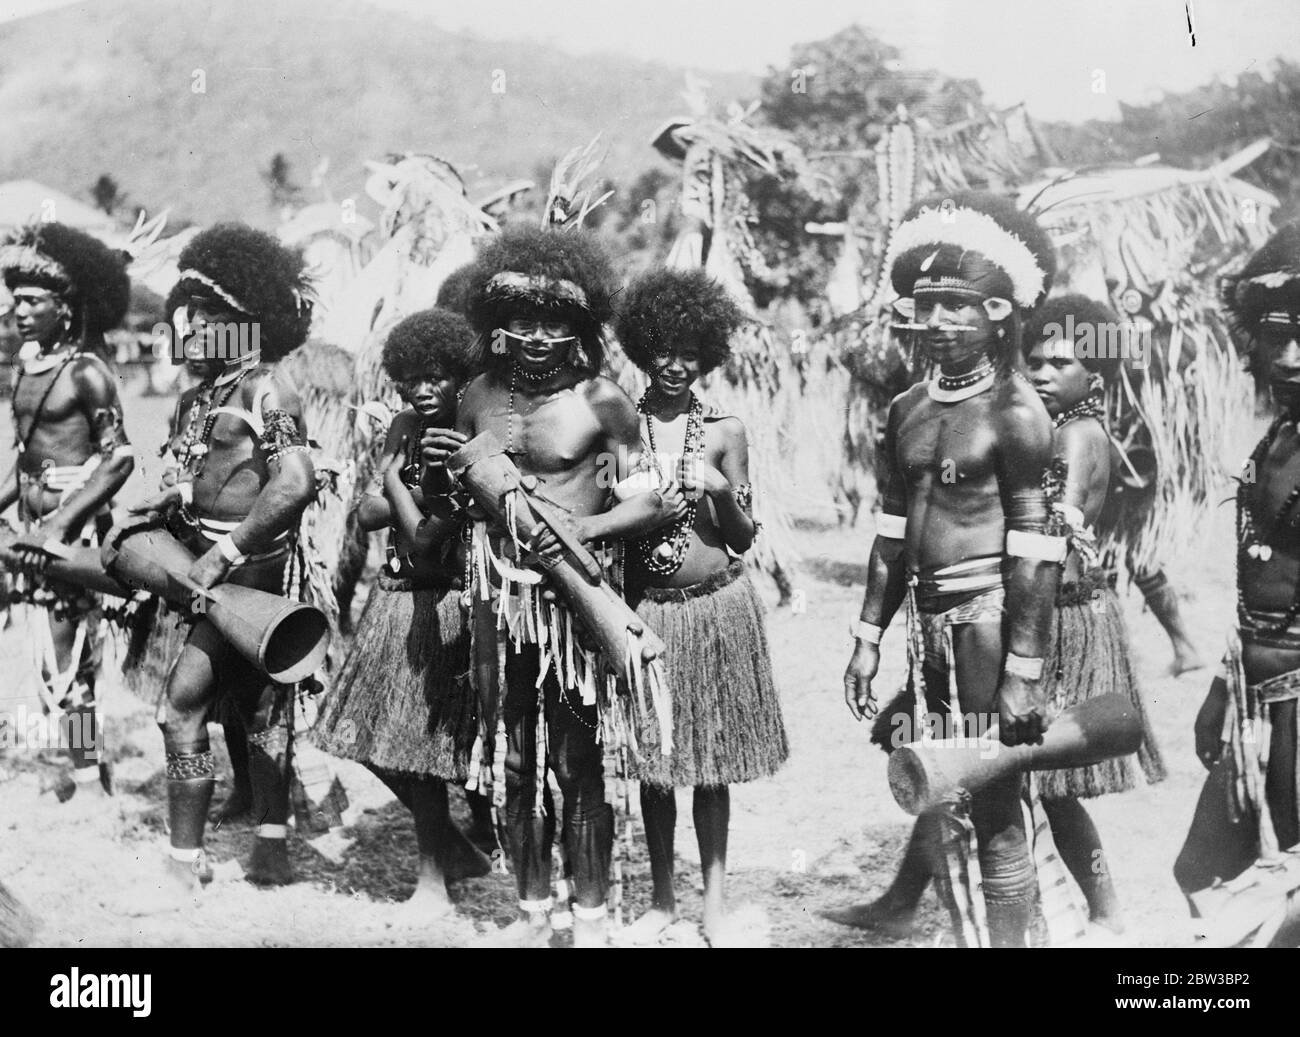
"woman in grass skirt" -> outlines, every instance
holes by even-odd
[[[618,337],[630,359],[650,377],[651,386],[641,401],[643,447],[658,470],[650,475],[658,484],[678,483],[688,502],[685,512],[672,524],[628,545],[627,580],[629,599],[644,620],[666,643],[665,661],[673,696],[674,746],[671,756],[660,755],[658,732],[649,724],[640,731],[636,767],[654,883],[653,907],[628,930],[631,942],[652,942],[676,917],[673,875],[676,788],[694,788],[694,816],[704,877],[704,934],[715,945],[727,940],[724,884],[731,785],[771,775],[787,760],[788,745],[768,652],[763,605],[739,557],[754,541],[746,431],[739,419],[708,412],[691,390],[696,379],[727,360],[730,336],[744,319],[721,285],[702,273],[661,270],[645,275],[631,286],[617,322]]]
[[[461,602],[461,517],[448,496],[450,485],[445,469],[419,463],[421,441],[425,433],[454,428],[457,386],[464,379],[472,333],[462,316],[437,308],[410,316],[391,331],[384,348],[383,365],[407,405],[391,422],[375,482],[359,504],[359,524],[368,531],[391,527],[387,556],[359,620],[350,653],[343,663],[314,732],[315,743],[326,752],[367,765],[413,813],[420,861],[416,892],[409,904],[432,918],[451,911],[446,879],[487,872],[487,861],[450,820],[446,782],[464,782],[477,726],[477,705],[468,683],[470,641]]]

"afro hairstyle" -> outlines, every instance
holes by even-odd
[[[386,338],[382,353],[382,366],[392,381],[402,381],[407,377],[435,370],[459,383],[463,383],[471,370],[470,358],[473,351],[474,335],[468,321],[460,314],[444,307],[435,307],[409,315],[393,327]]]
[[[1022,312],[1034,309],[1049,292],[1056,270],[1055,252],[1050,239],[1032,214],[1018,208],[1012,200],[989,192],[966,190],[928,197],[910,207],[894,234],[890,249],[895,250],[890,272],[892,285],[899,296],[911,298],[920,275],[947,276],[975,282],[987,296],[1011,299]],[[1014,246],[1016,241],[1029,250],[1029,260]]]
[[[483,247],[468,277],[468,316],[478,338],[474,366],[477,371],[507,366],[509,354],[492,350],[492,334],[520,312],[535,312],[570,321],[586,355],[586,368],[594,373],[603,367],[605,350],[604,329],[611,316],[615,279],[610,260],[594,235],[582,229],[561,230],[517,227],[507,229]],[[529,282],[521,289],[517,282]]]
[[[699,347],[701,372],[706,373],[724,364],[730,355],[730,337],[745,321],[745,316],[720,283],[701,270],[683,271],[659,268],[641,275],[633,281],[619,305],[615,325],[619,341],[630,360],[642,371],[651,373],[656,369],[655,359],[689,340]]]
[[[443,281],[439,289],[435,303],[436,307],[448,309],[469,319],[469,291],[474,272],[474,262],[472,261],[452,271]]]
[[[1076,337],[1086,327],[1093,328],[1093,356],[1077,356],[1078,362],[1090,372],[1099,373],[1108,384],[1118,376],[1122,360],[1119,356],[1105,357],[1096,355],[1103,344],[1114,341],[1114,337],[1102,327],[1117,328],[1130,326],[1129,322],[1123,322],[1109,306],[1081,294],[1067,294],[1046,299],[1025,322],[1021,353],[1026,357],[1038,343],[1063,336],[1068,325],[1074,328]]]
[[[125,254],[109,247],[90,235],[60,223],[40,223],[17,229],[0,246],[0,264],[7,287],[36,286],[55,291],[68,301],[72,312],[71,334],[83,337],[93,345],[125,318],[130,302],[130,285]]]
[[[1258,332],[1261,320],[1268,311],[1279,310],[1294,313],[1300,311],[1300,219],[1283,225],[1248,261],[1239,274],[1224,277],[1221,282],[1221,299],[1233,330],[1249,348]]]
[[[183,289],[189,299],[219,299],[258,323],[263,359],[273,363],[302,345],[309,333],[312,319],[312,289],[300,254],[280,243],[276,238],[242,223],[219,223],[196,235],[181,253],[178,261]]]

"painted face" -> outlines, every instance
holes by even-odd
[[[1300,324],[1294,322],[1290,324],[1265,323],[1261,328],[1258,335],[1259,347],[1263,350],[1270,384],[1275,398],[1280,405],[1295,410],[1300,404]]]
[[[57,294],[47,288],[19,286],[12,290],[14,316],[16,329],[24,342],[36,341],[47,347],[57,342],[65,330],[65,319],[68,314],[67,306]]]
[[[948,373],[960,373],[973,367],[988,350],[995,339],[995,326],[982,305],[982,299],[974,293],[960,292],[923,292],[914,300],[914,323],[925,327],[920,333],[922,344],[929,359]]]
[[[688,392],[701,375],[701,366],[700,352],[697,343],[687,341],[671,352],[654,357],[655,366],[651,380],[656,391],[660,396],[670,399],[682,396]]]
[[[1075,344],[1073,340],[1054,338],[1035,345],[1027,357],[1028,374],[1035,390],[1051,416],[1056,417],[1086,399],[1093,390],[1092,374],[1075,355]]]
[[[508,346],[512,357],[521,367],[530,372],[541,372],[556,367],[565,357],[573,342],[574,334],[571,322],[555,316],[528,311],[510,319],[506,326]]]
[[[215,300],[195,299],[188,304],[186,313],[188,326],[183,345],[184,364],[189,374],[201,380],[213,379],[224,370],[228,363],[239,357],[231,354],[232,346],[237,346],[237,336],[230,333],[248,322],[248,317]]]
[[[448,417],[454,413],[456,398],[456,381],[434,368],[421,371],[399,372],[403,377],[394,379],[400,396],[405,404],[415,409],[422,418],[433,419]]]

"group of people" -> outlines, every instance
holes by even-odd
[[[653,882],[652,907],[617,938],[652,944],[678,919],[674,885],[676,789],[691,789],[704,884],[703,933],[714,946],[731,942],[725,887],[731,785],[774,774],[789,754],[759,598],[742,559],[756,536],[745,424],[702,401],[694,384],[724,363],[746,315],[705,272],[653,268],[621,290],[598,239],[582,229],[510,228],[488,241],[439,305],[406,318],[387,334],[382,364],[405,407],[392,418],[354,513],[362,531],[386,533],[384,561],[311,735],[319,748],[370,767],[413,814],[420,864],[411,909],[435,919],[452,910],[447,882],[488,871],[487,853],[504,851],[518,887],[519,917],[500,938],[527,946],[550,944],[559,912],[551,868],[557,832],[575,946],[606,944],[615,823],[604,780],[610,759],[638,784]],[[1068,770],[1005,775],[918,819],[897,877],[879,900],[829,915],[839,923],[903,934],[932,878],[966,945],[1023,946],[1039,938],[1049,877],[1038,843],[1049,838],[1099,926],[1124,927],[1102,842],[1080,800],[1163,777],[1110,573],[1098,557],[1095,526],[1112,490],[1111,446],[1102,396],[1120,361],[1077,349],[1069,335],[1118,318],[1099,300],[1050,294],[1056,258],[1035,219],[990,193],[965,192],[913,206],[890,241],[898,329],[926,353],[935,373],[892,402],[880,464],[881,509],[843,694],[885,751],[934,738],[933,718],[948,717],[1007,746],[1042,743],[1057,716],[1099,696],[1124,696],[1142,726],[1141,749]],[[193,554],[188,579],[205,589],[227,582],[294,597],[303,584],[299,522],[319,491],[299,391],[278,362],[306,342],[312,322],[311,287],[299,256],[262,231],[226,223],[199,233],[184,250],[169,305],[192,386],[179,397],[163,448],[163,485],[127,510],[159,523]],[[1300,225],[1287,225],[1248,263],[1224,297],[1280,411],[1244,472],[1238,501],[1240,637],[1197,720],[1195,748],[1211,774],[1176,875],[1189,896],[1297,843],[1300,528]],[[47,223],[20,232],[0,252],[23,345],[13,396],[18,461],[0,508],[17,504],[21,535],[7,537],[1,557],[42,623],[40,678],[46,709],[94,716],[103,600],[45,577],[52,542],[93,544],[110,532],[113,504],[135,464],[112,374],[95,344],[125,314],[126,278],[120,257],[82,233]],[[165,872],[141,897],[148,910],[183,908],[212,877],[202,844],[216,777],[207,724],[222,710],[236,720],[255,835],[247,878],[268,885],[292,880],[287,847],[296,695],[242,655],[204,614],[190,615],[161,690],[170,837]],[[606,584],[629,606],[627,650],[615,658],[571,588]],[[902,609],[907,630],[908,686],[882,708],[877,685],[882,634]],[[604,373],[609,328],[649,386],[636,403]],[[484,458],[501,466],[518,491],[498,510],[465,474]],[[74,805],[112,792],[105,764],[73,755]],[[252,324],[260,348],[227,356],[222,328]],[[970,859],[954,870],[953,817],[974,833]],[[472,826],[462,833],[448,806],[450,787],[464,788]]]
[[[421,862],[413,908],[434,917],[449,910],[447,879],[482,872],[499,831],[518,885],[520,918],[503,939],[541,945],[552,938],[552,874],[557,808],[576,945],[605,943],[614,820],[605,792],[605,755],[617,737],[632,779],[639,779],[655,881],[654,909],[622,938],[651,943],[677,918],[672,878],[676,787],[692,788],[706,882],[704,932],[714,943],[728,940],[724,890],[730,785],[774,773],[789,753],[767,649],[762,603],[740,560],[755,536],[744,424],[701,403],[692,386],[724,361],[743,315],[721,286],[700,272],[652,271],[633,284],[615,316],[613,266],[594,236],[580,231],[512,228],[487,244],[464,276],[463,303],[414,313],[388,333],[382,364],[406,407],[391,419],[373,479],[355,503],[361,529],[388,532],[385,561],[312,735],[323,749],[368,765],[413,813]],[[225,223],[198,234],[179,256],[180,279],[167,304],[180,326],[181,357],[194,383],[178,400],[165,444],[163,485],[126,511],[156,520],[194,555],[187,578],[203,589],[225,582],[292,596],[303,564],[296,531],[318,488],[299,394],[278,363],[308,338],[312,299],[301,258],[265,233]],[[20,454],[7,506],[21,493],[21,535],[5,543],[4,560],[56,640],[41,676],[50,710],[95,709],[93,674],[102,601],[45,578],[53,542],[90,543],[107,533],[84,520],[107,512],[134,467],[112,374],[90,343],[115,317],[87,324],[97,278],[122,278],[120,259],[84,234],[46,223],[5,246],[1,263],[25,344],[13,403]],[[295,695],[243,656],[202,613],[185,617],[189,629],[166,674],[160,723],[166,754],[169,844],[164,876],[136,892],[142,910],[181,908],[213,876],[202,847],[216,774],[207,725],[221,711],[241,732],[255,834],[247,878],[266,885],[291,881],[287,849]],[[576,558],[599,561],[589,580],[615,587],[662,642],[659,659],[614,659],[594,650],[581,616],[549,577]],[[447,461],[472,440],[509,462],[550,516],[522,541],[513,519],[493,522],[453,477]],[[615,318],[624,349],[650,381],[638,405],[604,374],[606,328]],[[465,834],[449,819],[448,784],[465,786],[474,826]],[[260,349],[227,356],[225,328],[253,324]],[[73,801],[93,798],[79,764]],[[655,684],[654,706],[628,706],[645,699],[644,677]],[[65,674],[85,675],[68,691]]]

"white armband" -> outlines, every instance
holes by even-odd
[[[661,485],[659,477],[654,471],[644,470],[632,474],[613,486],[613,492],[617,500],[622,502],[643,494],[659,490]]]
[[[883,630],[882,626],[859,620],[850,625],[850,633],[853,638],[874,645],[879,645],[883,636]]]
[[[1018,530],[1009,530],[1006,536],[1006,553],[1011,556],[1038,560],[1055,563],[1064,563],[1068,550],[1068,538],[1051,536]]]
[[[882,512],[877,518],[876,529],[877,536],[900,540],[905,538],[907,519],[906,515],[896,515]]]
[[[1041,679],[1044,661],[1042,658],[1030,658],[1022,657],[1009,652],[1004,663],[1004,672],[1009,675],[1015,676],[1028,680],[1037,680]]]
[[[215,545],[221,554],[230,564],[235,565],[242,561],[244,557],[235,544],[231,534],[227,533],[216,540]]]
[[[180,500],[183,504],[188,507],[193,505],[193,484],[191,480],[186,480],[175,483]]]

